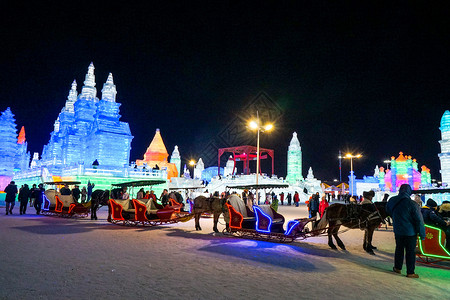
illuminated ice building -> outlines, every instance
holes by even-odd
[[[154,178],[167,178],[163,171],[150,171],[130,166],[130,150],[133,137],[128,123],[120,121],[120,103],[116,102],[117,91],[111,72],[103,85],[101,98],[98,98],[93,63],[90,63],[80,95],[77,91],[77,84],[74,79],[66,101],[54,124],[54,128],[50,135],[49,143],[44,146],[41,159],[37,162],[34,156],[32,166],[27,170],[16,173],[14,177],[18,183],[38,183],[43,181],[64,180],[81,181],[82,185],[87,184],[88,180],[95,183],[97,188],[110,188],[111,183]]]
[[[442,184],[448,186],[450,185],[450,111],[446,110],[443,115],[440,123],[441,139],[439,142],[441,146],[441,152],[442,153],[438,154],[440,160]]]
[[[25,130],[23,126],[17,136],[16,125],[14,115],[9,107],[1,113],[0,118],[0,188],[1,192],[8,185],[12,178],[15,171],[27,169],[30,161],[30,154],[27,150],[27,143],[25,139]]]

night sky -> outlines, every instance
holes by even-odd
[[[377,1],[374,5],[337,1],[298,1],[295,6],[274,2],[184,1],[148,2],[146,6],[137,6],[127,2],[109,3],[103,6],[75,2],[56,7],[18,5],[3,7],[0,27],[2,46],[0,61],[0,111],[11,107],[19,127],[25,125],[29,151],[42,153],[42,146],[48,142],[56,118],[65,102],[73,79],[77,80],[79,93],[90,61],[94,62],[98,95],[109,72],[113,73],[118,92],[117,102],[121,103],[121,120],[129,123],[133,136],[131,160],[141,159],[155,132],[159,127],[169,153],[178,144],[183,159],[197,159],[200,152],[196,141],[220,131],[232,117],[249,118],[257,112],[241,111],[242,107],[263,90],[283,109],[283,116],[275,125],[276,131],[261,136],[261,147],[275,149],[275,172],[280,176],[286,176],[286,151],[293,132],[297,131],[302,148],[304,176],[311,165],[316,177],[323,180],[339,178],[338,151],[362,153],[364,158],[353,163],[357,177],[372,175],[375,166],[400,151],[417,158],[420,166],[424,164],[431,168],[432,177],[439,180],[439,122],[444,111],[450,108],[450,66],[449,59],[450,21],[448,9],[433,2],[398,1],[394,3]],[[350,168],[348,161],[343,161],[343,174],[347,175]]]

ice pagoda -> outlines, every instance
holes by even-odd
[[[167,178],[177,177],[179,172],[175,163],[169,163],[168,158],[169,154],[164,143],[159,129],[156,129],[154,137],[146,151],[142,160],[136,160],[136,165],[139,166],[146,165],[151,168],[156,168],[165,170],[167,173]],[[175,158],[179,157],[178,147],[176,147],[173,154]]]

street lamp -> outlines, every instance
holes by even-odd
[[[361,154],[353,155],[351,153],[347,153],[344,157],[346,159],[350,159],[351,163],[351,194],[353,197],[353,187],[354,183],[353,174],[353,164],[352,162],[353,158],[359,158],[363,156]]]
[[[386,164],[386,170],[390,169],[389,168],[389,165],[391,162],[392,161],[387,159],[382,162]]]
[[[251,120],[248,125],[248,127],[252,130],[256,130],[257,132],[257,156],[256,177],[256,187],[255,198],[257,202],[259,200],[258,185],[259,170],[260,158],[259,160],[260,154],[260,132],[271,131],[273,128],[273,124],[269,123],[264,125],[261,124],[259,117],[258,110],[257,112],[257,116],[256,120]]]
[[[192,175],[192,179],[194,179],[194,172],[195,164],[196,164],[195,160],[192,160],[192,158],[189,162],[189,164],[192,168],[193,172]]]

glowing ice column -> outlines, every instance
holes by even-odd
[[[441,135],[442,139],[439,142],[441,146],[441,153],[437,156],[439,156],[441,167],[441,173],[442,183],[445,184],[450,185],[450,111],[446,110],[443,115],[441,119],[440,125]]]
[[[299,180],[303,181],[302,172],[302,155],[300,143],[297,137],[297,133],[294,131],[290,144],[288,148],[287,167],[287,172],[286,181],[292,184]]]
[[[0,175],[12,176],[16,157],[16,153],[18,148],[17,141],[17,137],[16,126],[14,116],[9,107],[0,115]]]
[[[174,165],[176,166],[178,173],[178,177],[182,176],[181,175],[181,159],[177,144],[174,148],[174,149],[170,158],[170,163],[176,164]]]

